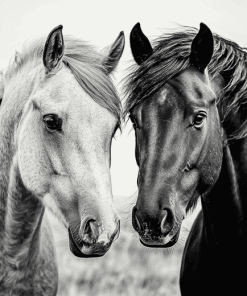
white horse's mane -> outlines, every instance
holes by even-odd
[[[122,112],[121,103],[116,90],[112,81],[102,63],[104,57],[101,53],[96,51],[94,47],[86,42],[66,35],[64,39],[65,49],[64,55],[62,61],[71,71],[78,82],[81,86],[93,100],[114,114],[120,121]],[[20,71],[29,71],[42,63],[43,55],[43,51],[46,39],[44,38],[40,38],[27,43],[23,46],[21,53],[16,53],[15,59],[10,63],[4,74],[5,81],[8,81],[14,77]]]

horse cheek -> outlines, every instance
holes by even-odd
[[[23,182],[26,188],[31,191],[35,195],[41,197],[49,190],[49,177],[51,169],[49,165],[49,160],[43,146],[42,135],[42,127],[39,123],[38,118],[32,118],[34,117],[39,117],[33,113],[32,114],[28,114],[21,128],[19,136],[18,149],[18,162],[20,174]]]
[[[202,173],[202,184],[204,184],[205,190],[206,191],[210,190],[214,185],[217,180],[218,179],[221,168],[222,163],[223,151],[221,135],[220,131],[220,125],[219,127],[214,129],[215,130],[209,130],[208,132],[210,136],[210,139],[207,144],[207,150],[206,148],[207,153],[204,158],[205,162],[204,160],[201,171]],[[218,123],[216,122],[215,122],[214,126]]]

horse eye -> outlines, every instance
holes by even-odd
[[[202,112],[204,113],[201,112],[197,114],[194,119],[193,124],[196,128],[200,128],[201,127],[206,116],[206,113]]]
[[[61,131],[62,123],[62,119],[57,116],[59,115],[55,114],[48,114],[43,116],[43,120],[48,131],[50,132]]]

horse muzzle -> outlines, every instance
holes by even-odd
[[[169,209],[163,210],[161,218],[159,220],[157,217],[153,218],[147,217],[143,218],[137,211],[135,206],[132,213],[132,223],[133,227],[138,233],[140,238],[140,242],[146,247],[159,248],[167,248],[173,246],[178,240],[181,227],[175,226],[175,225],[172,213]]]
[[[70,228],[68,228],[69,238],[69,243],[70,249],[73,254],[78,257],[85,258],[96,257],[100,257],[104,255],[109,249],[113,241],[117,239],[120,231],[120,221],[118,221],[117,225],[114,231],[110,234],[100,230],[95,224],[89,223],[89,228],[87,228],[82,236],[77,233]]]
[[[179,229],[174,236],[170,237],[170,236],[165,237],[141,236],[140,234],[140,241],[144,246],[152,248],[167,248],[171,247],[177,243],[179,237],[180,229]]]

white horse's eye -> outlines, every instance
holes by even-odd
[[[61,131],[62,125],[62,119],[57,116],[59,115],[55,114],[48,114],[43,116],[43,120],[48,131],[50,132]]]

